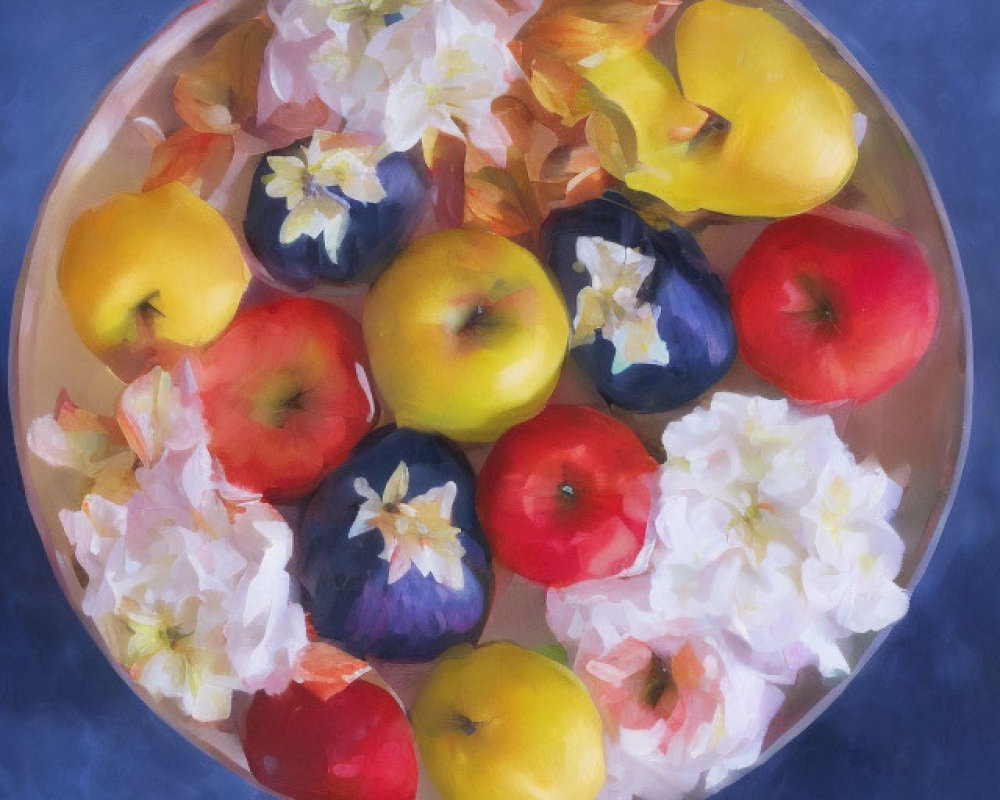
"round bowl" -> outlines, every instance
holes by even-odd
[[[19,283],[12,319],[9,390],[17,449],[28,500],[51,566],[72,606],[101,649],[108,653],[91,620],[79,610],[84,586],[56,514],[78,500],[79,483],[72,474],[51,469],[28,451],[25,438],[30,421],[51,412],[57,395],[64,387],[79,406],[108,411],[122,385],[77,338],[56,286],[56,267],[68,227],[80,212],[117,192],[137,190],[148,164],[148,146],[132,120],[137,117],[163,118],[171,113],[171,87],[176,75],[221,33],[261,12],[263,0],[209,0],[186,10],[150,41],[105,93],[67,153],[40,210]],[[911,591],[927,567],[954,496],[965,453],[971,415],[971,344],[966,290],[951,231],[939,197],[924,162],[899,117],[853,57],[796,2],[761,0],[757,3],[779,18],[808,44],[826,74],[846,88],[868,119],[867,137],[855,175],[833,204],[866,212],[914,234],[922,244],[940,288],[941,318],[931,349],[911,374],[889,391],[860,406],[840,406],[832,412],[839,432],[859,458],[872,454],[906,487],[895,523],[907,549],[898,582]],[[543,590],[518,579],[500,576],[501,591],[483,638],[509,638],[532,647],[551,640],[542,620]],[[826,681],[807,671],[787,693],[788,700],[768,731],[758,765],[812,722],[846,687],[851,680]],[[183,736],[249,781],[253,781],[233,727],[194,725],[171,706],[156,701],[114,666],[153,710]],[[715,269],[726,277],[767,222],[723,219],[709,215],[699,225],[698,238]],[[633,415],[617,411],[653,449],[665,424],[691,407],[663,414]],[[740,362],[716,388],[778,396],[776,392]],[[382,674],[405,703],[424,672],[423,668],[387,668]],[[856,637],[848,642],[849,659],[855,676],[888,632]],[[358,290],[320,289],[314,293],[357,311]],[[237,191],[223,211],[237,227],[245,195]],[[652,45],[654,51],[669,40],[669,27]],[[424,780],[419,798],[437,796]],[[533,612],[538,622],[524,623]]]

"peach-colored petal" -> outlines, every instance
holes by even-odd
[[[301,650],[294,666],[293,679],[325,701],[341,691],[354,681],[371,670],[370,664],[324,642],[313,642]]]
[[[638,159],[635,131],[630,121],[618,109],[611,107],[595,108],[587,120],[585,129],[587,140],[598,156],[602,168],[610,174],[621,177],[636,167]]]
[[[311,135],[315,130],[331,127],[334,120],[330,111],[317,96],[304,103],[285,103],[277,105],[274,111],[258,124],[255,133],[267,143],[269,150],[281,149]]]
[[[185,184],[203,197],[209,197],[225,176],[234,154],[234,141],[230,135],[201,132],[186,126],[178,130],[153,150],[152,158],[142,190],[149,191],[175,181]]]
[[[534,204],[530,199],[531,188],[521,183],[508,171],[487,167],[466,177],[465,208],[465,222],[468,226],[483,228],[507,237],[515,237],[531,231],[537,224],[537,213],[531,213],[528,209]]]
[[[598,196],[611,184],[611,178],[601,169],[599,156],[587,143],[583,124],[568,125],[537,100],[526,81],[520,80],[513,84],[509,93],[493,102],[493,112],[509,133],[511,140],[505,170],[500,170],[477,159],[475,151],[471,150],[466,161],[465,224],[490,230],[508,237],[536,233],[552,209]]]
[[[570,123],[577,121],[587,113],[588,109],[585,98],[582,93],[586,83],[581,75],[561,58],[529,44],[519,42],[513,44],[512,49],[525,75],[534,96],[545,109]]]
[[[679,0],[620,0],[609,2],[605,0],[545,0],[538,12],[522,29],[518,38],[534,50],[548,53],[568,63],[575,64],[593,63],[603,57],[624,55],[644,46],[648,40],[667,20],[679,4]]]
[[[60,393],[54,414],[35,419],[29,427],[27,438],[29,448],[38,456],[51,465],[77,471],[89,479],[88,491],[116,502],[126,500],[136,488],[132,471],[136,459],[112,418],[100,416],[75,405],[64,390]]]
[[[272,26],[265,17],[251,19],[223,35],[207,54],[192,67],[181,74],[174,88],[174,103],[178,114],[189,126],[203,133],[235,134],[242,124],[255,116],[259,79],[265,48],[271,36]]]
[[[92,432],[107,436],[109,443],[118,444],[126,444],[113,418],[99,415],[78,406],[71,400],[67,391],[63,389],[58,395],[54,417],[59,426],[68,434],[75,433]]]

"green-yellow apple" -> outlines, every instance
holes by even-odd
[[[414,241],[376,282],[365,302],[363,329],[376,383],[400,425],[440,433],[462,441],[492,441],[509,427],[538,413],[555,386],[568,346],[569,320],[562,296],[551,277],[531,253],[497,234],[469,229],[450,229],[431,234]]]
[[[633,130],[622,148],[630,152],[605,164],[634,189],[658,196],[680,212],[705,209],[728,214],[773,217],[788,216],[807,211],[830,199],[848,181],[856,165],[858,153],[854,127],[855,104],[844,89],[824,75],[806,45],[765,10],[718,0],[703,0],[690,6],[678,21],[675,40],[679,86],[668,69],[646,50],[598,64],[584,71],[584,77],[627,116]]]
[[[233,318],[251,277],[237,240],[221,214],[181,184],[172,183],[148,192],[119,194],[80,215],[70,228],[58,269],[58,284],[77,332],[86,346],[113,367],[121,362],[123,353],[133,355],[164,342],[183,347],[202,346],[219,335]]]
[[[593,800],[603,786],[604,774],[601,719],[583,683],[568,668],[542,655],[507,642],[493,642],[477,648],[462,644],[445,653],[422,687],[411,709],[411,719],[420,754],[429,776],[445,800]]]

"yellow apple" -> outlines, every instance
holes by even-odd
[[[736,215],[779,217],[805,212],[832,198],[852,175],[858,156],[854,130],[855,104],[847,92],[823,74],[806,45],[764,10],[717,0],[703,0],[689,7],[678,21],[675,40],[679,86],[668,69],[646,50],[585,69],[584,76],[631,121],[634,132],[634,163],[615,171],[630,187],[659,197],[679,211],[709,210]]]
[[[529,251],[496,234],[472,229],[451,229],[430,234],[413,242],[375,283],[365,302],[363,328],[375,381],[400,425],[440,433],[462,441],[492,441],[509,427],[535,415],[543,407],[557,381],[568,345],[569,329],[568,314],[561,295],[552,278]]]
[[[547,657],[506,642],[493,642],[477,648],[464,644],[447,651],[424,683],[411,709],[411,719],[422,760],[433,783],[446,800],[592,800],[601,789],[605,777],[600,717],[582,682],[570,670]]]
[[[234,316],[251,277],[237,240],[221,214],[180,183],[172,183],[148,192],[119,194],[80,215],[70,228],[58,270],[58,284],[77,332],[88,348],[108,363],[117,365],[123,352],[135,352],[161,341],[187,347],[203,345],[220,334]]]

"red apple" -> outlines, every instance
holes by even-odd
[[[325,701],[295,682],[282,694],[272,697],[261,691],[255,695],[240,731],[243,748],[252,774],[265,787],[296,800],[411,800],[416,796],[418,772],[412,732],[403,710],[386,690],[360,679]]]
[[[729,282],[731,305],[742,356],[753,369],[798,402],[823,403],[852,399],[863,402],[882,392],[903,378],[926,352],[935,331],[939,312],[939,298],[935,279],[914,237],[856,213],[839,217],[807,215],[782,220],[769,226],[739,263]]]
[[[493,445],[477,481],[477,511],[495,556],[519,574],[548,586],[563,586],[588,579],[611,576],[632,565],[643,545],[651,501],[651,473],[658,467],[631,429],[621,422],[586,406],[550,406],[537,416],[510,429]]]
[[[344,311],[327,303],[305,298],[282,299],[241,313],[217,341],[206,349],[195,366],[205,416],[210,432],[210,448],[222,465],[228,481],[261,494],[273,502],[290,502],[312,491],[325,474],[344,461],[352,448],[375,424],[379,414],[369,386],[367,362],[360,325]]]

